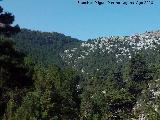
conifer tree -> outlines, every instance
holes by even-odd
[[[7,104],[12,96],[13,102],[16,98],[16,101],[19,101],[21,97],[21,92],[22,94],[24,90],[25,92],[25,88],[30,87],[33,83],[32,78],[31,80],[32,75],[28,69],[30,69],[25,65],[24,60],[25,54],[22,53],[16,50],[14,46],[14,43],[10,41],[8,37],[19,32],[20,30],[19,26],[18,25],[14,26],[12,26],[13,20],[14,22],[14,17],[11,13],[5,12],[4,12],[2,7],[0,5],[0,119],[2,118],[6,110]],[[12,95],[9,94],[11,91]]]
[[[0,5],[0,33],[1,35],[10,36],[19,32],[20,30],[20,29],[19,25],[12,26],[12,24],[14,21],[14,15],[12,15],[12,14],[8,12],[4,12],[2,7]]]
[[[129,87],[130,85],[129,90],[129,92],[135,96],[136,97],[141,93],[142,89],[148,88],[147,87],[149,80],[152,80],[152,77],[151,72],[148,67],[147,63],[146,63],[144,55],[140,53],[137,53],[137,54],[133,56],[130,62],[129,73],[130,81],[128,81]]]

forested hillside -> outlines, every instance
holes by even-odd
[[[120,66],[120,65],[124,66],[132,57],[134,54],[142,52],[144,55],[148,63],[155,63],[159,64],[160,56],[159,52],[160,44],[160,31],[154,31],[150,32],[146,32],[142,34],[139,34],[131,36],[119,36],[103,37],[99,37],[99,38],[86,41],[83,41],[79,47],[75,47],[71,49],[66,49],[61,56],[65,62],[69,65],[74,67],[74,68],[79,70],[83,72],[83,73],[90,74],[88,73],[94,74],[100,71],[107,71],[113,67],[110,66]]]
[[[21,31],[18,25],[14,26],[12,24],[14,20],[14,16],[10,13],[4,12],[0,6],[0,67],[0,119],[7,120],[36,120],[41,119],[45,120],[62,119],[80,119],[79,112],[80,107],[79,90],[78,86],[79,82],[82,77],[73,70],[69,68],[62,69],[55,65],[50,65],[46,68],[44,68],[44,64],[41,65],[42,61],[31,61],[36,58],[32,55],[36,55],[36,53],[29,51],[30,48],[27,49],[25,46],[28,41],[24,42],[23,50],[18,48],[18,44],[15,45],[13,42],[11,37]],[[56,34],[64,37],[66,43],[73,41],[68,38],[64,36],[64,35]],[[65,43],[56,43],[62,45]],[[60,46],[56,45],[55,47],[59,48]],[[31,37],[30,34],[26,36]],[[39,47],[32,45],[35,47]],[[42,45],[43,43],[39,44]]]
[[[26,53],[37,63],[47,66],[50,64],[55,64],[61,67],[69,66],[86,74],[94,74],[112,68],[110,65],[115,66],[122,66],[130,60],[133,55],[137,53],[142,52],[146,58],[146,59],[150,64],[155,63],[159,64],[160,56],[159,52],[160,44],[160,32],[156,31],[146,32],[141,34],[137,34],[132,36],[118,36],[104,37],[100,37],[96,39],[90,39],[87,41],[83,41],[69,37],[59,33],[53,32],[54,33],[26,30],[28,29],[22,29],[20,33],[19,33],[11,38],[15,43],[17,49]]]
[[[41,63],[43,67],[51,65],[49,64],[56,64],[62,67],[70,67],[73,69],[77,70],[79,74],[81,74],[75,88],[79,91],[76,98],[78,101],[78,106],[74,109],[78,110],[79,117],[75,119],[95,119],[100,120],[113,119],[128,119],[132,118],[139,119],[159,119],[159,88],[160,68],[159,64],[160,60],[160,55],[159,50],[160,46],[160,31],[148,32],[131,36],[123,36],[99,37],[99,38],[86,41],[80,41],[76,39],[69,38],[68,41],[65,36],[58,33],[45,33],[36,31],[32,31],[24,29],[19,33],[11,39],[15,41],[17,50],[20,50],[27,53],[31,57],[27,57],[28,59],[31,58],[37,61],[37,64]],[[55,36],[55,34],[60,35],[58,39],[54,38],[49,42],[48,36],[52,35]],[[46,74],[53,73],[52,69],[47,72]],[[53,52],[53,56],[49,56],[52,54]],[[58,118],[61,116],[57,116],[57,120]],[[28,36],[25,38],[24,36]],[[62,119],[66,119],[65,117]]]
[[[51,33],[47,32],[33,31],[25,29],[21,29],[21,32],[20,32],[14,36],[12,40],[16,43],[16,47],[17,49],[26,53],[31,57],[32,57],[35,62],[38,63],[42,64],[46,66],[50,64],[55,64],[62,67],[64,66],[64,62],[62,60],[60,56],[60,53],[66,49],[69,49],[73,47],[74,46],[78,46],[81,42],[80,40],[73,38],[69,37],[71,36],[66,36],[62,34],[54,32]]]
[[[37,31],[33,31],[25,29],[20,29],[18,25],[14,26],[13,27],[14,17],[11,13],[6,13],[0,6],[0,119],[5,120],[131,120],[160,120],[160,55],[159,51],[160,47],[160,31],[148,32],[132,36],[102,37],[96,39],[85,41],[81,41],[56,32],[50,33]]]

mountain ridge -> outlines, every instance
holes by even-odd
[[[87,74],[91,73],[92,74],[102,70],[109,69],[110,64],[122,64],[127,62],[131,57],[133,55],[137,52],[141,52],[145,53],[146,57],[147,57],[148,61],[155,61],[155,54],[158,54],[157,62],[159,59],[159,50],[158,50],[160,46],[160,30],[146,32],[144,33],[137,34],[130,36],[117,36],[103,37],[99,37],[95,39],[89,39],[86,41],[84,41],[69,37],[59,33],[53,32],[54,33],[47,32],[33,31],[25,29],[23,29],[20,33],[13,37],[17,47],[20,51],[25,51],[23,52],[29,53],[30,56],[33,57],[34,61],[40,61],[40,63],[45,65],[46,66],[49,64],[55,64],[62,67],[63,66],[68,66],[72,67],[77,70]],[[150,53],[154,53],[154,55],[150,54],[150,58],[148,55]],[[87,71],[89,72],[84,72]]]
[[[146,52],[153,52],[153,51],[157,53],[160,46],[160,32],[159,30],[155,32],[148,32],[140,34],[137,34],[133,36],[117,36],[105,37],[101,37],[94,39],[82,42],[79,48],[67,49],[63,51],[65,52],[61,56],[67,64],[72,66],[81,65],[85,62],[86,62],[85,58],[91,61],[85,64],[97,63],[98,59],[101,59],[101,62],[104,64],[97,65],[98,66],[103,67],[105,63],[104,62],[105,60],[103,57],[107,58],[106,59],[106,61],[108,61],[107,57],[109,56],[114,58],[109,61],[112,63],[112,61],[111,60],[118,60],[113,62],[123,62],[127,62],[129,58],[130,59],[132,55],[138,52],[144,52],[146,55],[146,57],[148,53]],[[80,70],[83,71],[85,70],[81,67],[83,66],[78,66],[78,69],[82,69]],[[91,58],[96,58],[98,55],[97,61],[95,61]],[[150,61],[149,55],[147,59],[149,59]],[[89,70],[88,68],[87,71]]]
[[[108,118],[116,119],[125,118],[135,118],[138,120],[144,120],[147,116],[149,112],[152,118],[152,113],[155,114],[159,106],[159,102],[156,101],[159,100],[159,82],[160,74],[160,31],[148,32],[131,36],[121,36],[101,37],[94,39],[86,41],[82,41],[70,38],[68,38],[65,36],[54,33],[41,33],[34,31],[23,30],[18,35],[13,37],[16,43],[17,49],[22,50],[26,50],[33,58],[38,60],[45,65],[56,64],[62,66],[68,66],[73,68],[79,72],[83,73],[84,79],[79,82],[77,87],[84,92],[80,93],[81,100],[82,117],[87,118],[91,117],[99,119],[102,116]],[[103,113],[103,109],[107,113]],[[102,107],[105,106],[109,108]],[[99,117],[96,115],[99,114]],[[109,110],[110,112],[106,111]]]

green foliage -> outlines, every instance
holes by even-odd
[[[0,105],[1,109],[0,114],[0,116],[3,116],[6,106],[7,103],[10,99],[10,95],[9,97],[8,92],[13,91],[14,97],[15,97],[14,99],[22,99],[20,98],[21,97],[17,98],[17,93],[21,94],[19,91],[23,92],[24,91],[25,93],[25,88],[28,88],[33,85],[32,74],[32,70],[29,70],[29,67],[26,66],[24,62],[24,54],[20,52],[15,49],[12,42],[5,39],[6,38],[1,37],[0,40],[0,50],[1,48],[0,55],[0,98],[1,96]],[[15,95],[14,91],[17,91],[17,92]]]
[[[136,54],[131,60],[130,68],[131,68],[130,72],[131,80],[137,82],[145,81],[149,80],[153,79],[152,78],[149,73],[149,69],[148,68],[145,60],[142,54]]]
[[[134,105],[136,101],[134,97],[129,93],[125,87],[125,85],[122,78],[121,71],[114,70],[114,71],[109,72],[107,80],[98,79],[95,77],[91,77],[91,80],[85,82],[87,82],[88,83],[84,83],[88,86],[84,86],[82,95],[81,107],[81,117],[84,119],[95,119],[99,120],[100,119],[104,120],[109,119],[126,119],[132,116],[131,112]]]
[[[27,88],[31,87],[33,85],[32,74],[28,67],[25,65],[24,60],[25,54],[16,50],[13,42],[6,38],[4,37],[8,37],[14,34],[19,32],[20,30],[19,26],[17,25],[13,27],[12,24],[14,21],[14,17],[11,13],[5,12],[4,12],[2,7],[0,5],[0,117],[1,119],[4,115],[4,119],[11,119],[12,115],[12,111],[15,107],[15,106],[19,104],[19,102],[22,98],[23,94],[25,93],[26,89]],[[14,101],[18,103],[18,104],[14,105]],[[9,106],[7,108],[6,110],[6,106]],[[4,114],[5,112],[5,116]]]
[[[0,87],[5,87],[12,88],[17,87],[21,88],[25,86],[29,86],[34,83],[33,82],[31,79],[31,75],[28,71],[28,68],[25,66],[24,61],[24,54],[15,50],[14,46],[13,48],[13,43],[4,39],[5,38],[1,38],[0,41],[0,49],[1,47],[0,56],[0,71],[1,69],[0,76],[1,85]]]
[[[33,78],[35,82],[35,89],[34,89],[26,94],[23,98],[21,105],[14,111],[12,111],[13,113],[8,113],[10,114],[6,117],[17,120],[38,120],[36,119],[43,120],[53,120],[60,119],[64,120],[69,119],[75,119],[75,120],[79,118],[79,96],[77,88],[78,77],[74,71],[70,69],[65,69],[67,70],[63,71],[59,68],[56,66],[51,66],[47,69],[40,66],[35,66],[35,71],[36,71]],[[10,109],[10,105],[8,105],[7,109]],[[9,116],[12,115],[13,114],[13,116]]]
[[[48,65],[48,67],[44,67],[44,64],[37,64],[34,59],[32,55],[26,57],[19,61],[16,65],[29,66],[25,75],[30,75],[30,79],[32,72],[33,76],[30,80],[34,81],[34,87],[28,91],[18,95],[22,95],[18,102],[15,98],[16,96],[14,93],[13,98],[8,99],[8,103],[6,111],[4,115],[4,119],[23,120],[31,119],[32,120],[56,120],[60,119],[65,120],[72,119],[76,120],[80,119],[95,120],[115,120],[137,118],[140,113],[143,111],[147,114],[149,119],[158,119],[159,117],[157,112],[152,109],[149,109],[149,104],[145,101],[149,100],[149,95],[147,95],[148,85],[151,80],[158,78],[159,67],[153,64],[148,64],[143,54],[137,54],[132,57],[130,61],[123,65],[114,61],[113,61],[102,68],[98,71],[93,71],[94,74],[86,75],[84,81],[80,76],[80,74],[73,70],[68,68],[61,68],[56,65]],[[133,112],[133,108],[135,107],[137,103],[140,99],[144,99],[145,102],[141,101],[142,106],[136,111],[138,113]],[[5,50],[5,51],[9,50],[13,52],[15,48],[9,47],[10,49]],[[3,79],[7,79],[10,75],[6,75]],[[15,88],[16,87],[20,89],[22,88],[15,84]],[[0,84],[4,86],[4,81]],[[146,96],[143,96],[144,90]],[[4,47],[6,49],[9,44]],[[22,81],[18,81],[19,85]],[[16,74],[13,71],[9,73],[12,73]],[[96,56],[98,56],[98,52]],[[159,103],[158,101],[155,103]],[[139,113],[137,111],[141,111]]]
[[[127,46],[116,40],[112,41],[109,38],[107,42],[112,42],[118,47],[113,46],[111,51],[101,51],[99,47],[93,52],[92,50],[85,59],[77,60],[75,63],[75,59],[81,55],[87,54],[84,50],[88,52],[86,47],[80,47],[81,42],[83,42],[56,32],[50,33],[23,29],[20,33],[14,36],[10,39],[6,39],[4,36],[10,36],[20,31],[19,25],[13,27],[12,24],[14,20],[14,16],[10,13],[4,12],[2,7],[0,7],[0,88],[0,119],[7,120],[88,120],[126,120],[139,117],[144,115],[148,120],[156,120],[160,119],[160,100],[159,93],[160,89],[159,84],[160,63],[159,64],[160,56],[158,50],[160,46],[156,47],[157,51],[149,50],[145,51],[144,49],[141,50],[142,54],[131,51],[131,60],[121,54],[121,52],[118,48],[124,48]],[[74,48],[77,50],[70,59],[65,59],[64,50],[68,49],[69,51]],[[79,72],[83,70],[84,78]],[[70,68],[71,67],[75,67],[77,71]],[[92,43],[89,39],[86,43]],[[116,55],[120,56],[118,60]],[[14,43],[14,42],[16,42],[16,49]],[[94,43],[94,45],[98,46],[98,44]],[[24,53],[28,53],[27,57]],[[68,61],[68,65],[66,64],[66,60]]]
[[[78,46],[78,45],[82,42],[77,39],[69,37],[71,36],[66,36],[62,34],[54,32],[51,33],[47,32],[33,31],[25,29],[22,29],[21,32],[12,37],[14,39],[12,39],[16,44],[17,49],[26,53],[30,56],[31,56],[34,62],[37,63],[41,64],[45,66],[49,66],[51,64],[55,64],[61,67],[64,67],[65,65],[64,61],[62,61],[61,54],[65,49],[67,49]]]
[[[0,35],[9,36],[10,36],[19,32],[20,30],[19,26],[17,25],[13,27],[13,26],[10,25],[14,22],[14,17],[11,13],[7,12],[4,12],[2,7],[0,5]]]

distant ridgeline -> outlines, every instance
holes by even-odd
[[[18,49],[26,52],[33,57],[36,62],[40,61],[39,62],[45,65],[52,64],[56,64],[62,67],[68,65],[86,74],[104,74],[115,66],[119,66],[123,67],[124,63],[127,63],[130,58],[136,53],[143,52],[145,56],[148,63],[159,63],[160,59],[160,31],[151,32],[147,32],[142,34],[137,34],[133,36],[118,36],[104,37],[100,37],[96,39],[90,39],[87,41],[81,41],[77,39],[72,38],[56,32],[51,33],[35,31],[31,31],[24,28],[19,34],[15,36],[13,40],[15,41]]]
[[[33,31],[25,29],[22,29],[20,33],[13,37],[14,38],[13,40],[16,44],[17,49],[21,50],[26,53],[29,53],[29,57],[30,55],[36,63],[37,62],[46,66],[50,64],[55,64],[61,67],[63,67],[65,64],[62,60],[59,54],[63,52],[66,49],[71,49],[76,46],[76,47],[80,45],[81,43],[82,42],[77,39],[69,37],[71,36],[66,36],[62,34],[54,32],[51,33],[47,32]]]

